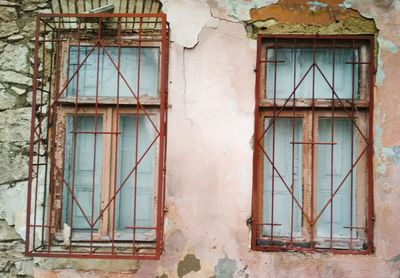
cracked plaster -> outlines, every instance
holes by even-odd
[[[397,77],[393,74],[398,59],[394,59],[399,45],[398,26],[399,2],[384,1],[378,5],[361,1],[336,1],[339,7],[357,9],[364,16],[375,19],[380,30],[379,41],[382,47],[379,53],[381,69],[377,73],[384,71],[387,77],[378,84],[376,118],[381,119],[375,125],[377,143],[375,147],[378,157],[376,183],[381,184],[376,193],[377,205],[376,256],[338,256],[318,254],[266,253],[248,252],[248,230],[244,223],[249,216],[251,197],[251,150],[247,143],[251,139],[253,107],[254,84],[255,50],[254,40],[248,39],[242,23],[250,19],[249,10],[278,2],[274,1],[211,1],[169,0],[164,2],[163,11],[167,13],[171,28],[169,95],[172,106],[170,110],[167,201],[168,211],[166,221],[166,251],[158,262],[133,262],[130,271],[137,271],[137,277],[176,277],[179,261],[184,259],[186,254],[193,253],[199,260],[201,271],[188,274],[193,277],[208,277],[223,271],[217,266],[224,261],[230,275],[235,268],[235,277],[256,277],[260,273],[268,273],[276,277],[282,276],[333,277],[357,275],[368,277],[372,273],[385,277],[399,277],[398,248],[392,244],[400,242],[399,236],[393,235],[389,229],[384,228],[400,222],[393,205],[400,196],[396,186],[399,180],[395,158],[399,155],[398,143],[392,138],[397,130],[392,131],[397,116],[395,107],[382,108],[392,101],[393,88],[389,88],[387,84]],[[37,260],[41,268],[50,270],[77,267],[82,261],[59,260],[55,261]],[[0,214],[18,227],[14,210],[3,213],[4,208],[0,206]],[[129,270],[125,264],[115,265],[105,264],[103,268],[109,271]],[[59,270],[57,275],[71,277],[81,275],[77,270]],[[14,72],[0,72],[1,81],[16,83],[9,75]],[[81,269],[98,269],[98,265],[87,259]],[[50,272],[38,269],[35,276],[40,277]],[[103,275],[99,272],[93,271],[84,275]],[[8,197],[13,198],[19,195],[10,192]],[[17,192],[20,187],[18,183],[13,191]],[[320,5],[312,2],[309,8]],[[389,267],[382,257],[390,261]],[[26,79],[21,86],[29,85]],[[241,161],[237,166],[231,161]]]

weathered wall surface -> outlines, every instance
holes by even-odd
[[[25,230],[25,200],[27,181],[28,146],[31,109],[32,62],[34,29],[35,31],[34,15],[39,12],[51,11],[49,5],[46,0],[23,0],[19,1],[0,1],[0,277],[20,277],[33,275],[33,260],[24,256],[24,245],[21,237]]]
[[[56,260],[32,260],[23,256],[24,206],[27,172],[27,153],[30,110],[31,66],[33,27],[33,14],[50,7],[45,0],[0,1],[0,276],[34,275],[40,277],[289,277],[400,277],[400,234],[396,231],[400,224],[400,139],[398,129],[400,116],[398,86],[400,62],[398,50],[400,46],[400,1],[396,0],[332,0],[319,2],[299,0],[250,0],[174,0],[162,1],[171,29],[171,39],[169,69],[169,101],[172,106],[169,112],[167,202],[168,211],[165,223],[165,251],[159,261],[132,262],[128,261]],[[249,229],[246,224],[251,212],[252,162],[252,145],[256,48],[254,37],[255,27],[274,33],[352,33],[365,27],[365,32],[376,32],[375,26],[360,26],[364,17],[373,19],[379,32],[378,68],[375,92],[375,152],[374,167],[376,224],[374,240],[376,252],[369,256],[287,253],[266,253],[249,251]],[[249,19],[256,23],[250,28]]]

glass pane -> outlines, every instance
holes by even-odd
[[[332,222],[332,233],[334,238],[350,238],[350,229],[345,227],[356,226],[355,210],[356,206],[356,200],[355,196],[356,188],[356,173],[354,168],[352,174],[345,178],[351,169],[352,161],[355,162],[356,146],[356,139],[352,134],[352,123],[350,119],[334,119],[333,153],[330,145],[318,145],[317,149],[318,153],[317,178],[317,212],[320,213],[323,208],[331,198],[332,194],[340,185],[343,181],[343,184],[333,199],[333,202],[327,206],[317,224],[317,237],[329,237],[331,229],[330,226]],[[332,142],[332,119],[320,119],[318,134],[320,142]],[[332,220],[331,217],[331,207],[332,209]]]
[[[267,58],[268,62],[266,68],[266,98],[281,98],[285,99],[290,97],[303,98],[309,98],[332,99],[333,87],[337,95],[333,95],[334,99],[346,99],[359,98],[358,86],[359,74],[358,64],[350,64],[353,60],[353,53],[355,62],[359,61],[358,49],[344,48],[317,48],[315,52],[315,64],[318,66],[313,66],[314,62],[314,50],[311,48],[279,48],[275,49],[267,49]],[[277,63],[272,62],[277,60]]]
[[[153,227],[153,221],[155,174],[156,161],[155,160],[156,152],[155,143],[145,155],[145,153],[155,138],[155,130],[148,118],[144,115],[140,115],[137,119],[136,115],[120,115],[120,121],[119,132],[121,132],[119,137],[118,148],[117,186],[119,187],[128,176],[132,172],[117,197],[116,214],[116,229],[122,231],[127,231],[132,232],[132,229],[126,228],[134,226],[135,211],[136,213],[136,221],[135,226],[146,227]],[[147,236],[150,238],[154,235],[154,230],[148,229],[139,229],[135,232],[142,239]],[[141,160],[137,168],[137,177],[135,177],[136,171],[132,171],[136,164],[136,155],[138,161]],[[138,135],[136,138],[136,127],[138,123]],[[136,154],[136,145],[138,142],[138,150]]]
[[[95,127],[96,123],[98,132],[102,131],[103,120],[101,115],[98,115],[97,120],[95,116],[78,116],[68,115],[67,119],[65,147],[65,157],[64,178],[74,192],[75,200],[73,201],[72,218],[72,229],[79,230],[91,229],[84,215],[86,215],[87,219],[91,222],[92,214],[92,203],[93,205],[93,214],[94,222],[99,215],[100,194],[102,167],[102,134],[94,135]],[[64,184],[63,189],[63,209],[64,223],[70,225],[71,209],[71,205],[73,198]],[[74,121],[76,119],[76,148],[74,151]],[[83,214],[76,202],[77,200],[84,213]],[[97,229],[98,225],[94,227]]]
[[[139,64],[138,57],[138,48],[120,47],[120,55],[118,55],[118,47],[106,47],[107,52],[102,48],[94,48],[91,53],[93,46],[81,46],[79,50],[79,64],[82,64],[77,75],[74,75],[78,68],[78,47],[72,46],[70,50],[68,73],[68,79],[74,77],[67,89],[67,96],[76,96],[76,79],[79,74],[79,88],[78,92],[79,96],[96,96],[96,90],[99,96],[117,97],[117,93],[121,97],[133,97],[132,90],[135,95],[145,96],[145,95],[154,97],[158,95],[158,66],[159,52],[158,48],[140,48],[140,77],[138,74],[138,68]],[[118,56],[120,56],[120,74],[119,79],[117,70],[118,62]],[[140,90],[138,93],[138,84],[140,81]],[[86,61],[85,58],[89,55]]]
[[[274,126],[272,125],[265,134],[264,141],[265,154],[264,159],[263,219],[264,223],[263,234],[267,236],[271,235],[271,223],[276,224],[273,228],[273,235],[287,237],[291,235],[291,231],[293,231],[293,236],[301,236],[301,211],[294,201],[290,192],[293,184],[293,194],[302,206],[302,144],[292,144],[292,142],[302,141],[302,119],[291,119],[279,118],[275,120],[275,137],[274,134]],[[272,123],[273,119],[265,119],[265,129]],[[273,174],[272,160],[276,169]],[[293,225],[290,223],[293,216]],[[272,206],[274,209],[272,213]]]

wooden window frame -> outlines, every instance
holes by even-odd
[[[118,152],[115,137],[105,134],[103,139],[101,150],[102,154],[101,170],[102,168],[100,192],[100,211],[106,210],[105,206],[109,203],[113,193],[112,185],[116,179],[115,175],[116,171],[115,166]],[[69,106],[60,106],[57,115],[56,133],[58,138],[62,138],[55,147],[56,159],[55,167],[59,169],[64,169],[66,142],[66,125],[67,116],[77,117],[82,116],[96,116],[95,108],[90,106],[76,108]],[[107,130],[116,131],[117,117],[123,115],[146,116],[142,110],[137,115],[135,106],[127,105],[123,108],[119,108],[118,115],[116,107],[111,107],[107,105],[102,104],[96,114],[103,117],[103,130]],[[110,223],[115,216],[112,206],[108,210],[107,217],[103,216],[99,218],[99,225],[98,232],[93,234],[93,240],[98,242],[111,240],[110,234],[114,233],[114,241],[127,241],[126,237],[118,238],[117,232]],[[62,218],[64,204],[62,200],[63,196],[63,181],[59,180],[56,183],[56,190],[60,199],[56,199],[55,216],[52,225],[56,227],[54,234],[55,238],[60,241],[68,241],[63,229]],[[154,145],[155,150],[154,171],[154,179],[153,190],[156,192],[158,182],[159,160],[158,156],[159,146],[157,141]],[[159,108],[148,108],[145,110],[159,129]],[[76,234],[72,233],[72,241],[88,241],[90,238],[90,232],[75,232]],[[153,195],[153,223],[155,223],[157,214],[156,197]],[[146,241],[154,241],[154,238],[150,238]]]
[[[254,153],[253,159],[252,232],[251,246],[253,250],[262,251],[274,251],[327,252],[350,254],[368,254],[373,251],[372,236],[373,209],[372,186],[372,146],[373,84],[374,62],[373,54],[374,38],[370,36],[319,36],[259,35],[258,42],[255,96],[256,94]],[[347,240],[318,238],[315,217],[319,213],[312,208],[317,206],[316,199],[316,173],[318,152],[315,146],[309,143],[302,145],[302,188],[301,237],[284,237],[263,235],[263,225],[275,225],[275,223],[263,223],[263,201],[264,175],[263,171],[265,156],[262,150],[264,143],[263,137],[267,131],[264,125],[266,118],[277,119],[281,118],[302,119],[302,134],[304,142],[318,142],[318,119],[333,119],[331,118],[346,119],[353,121],[352,126],[357,126],[368,138],[368,142],[363,141],[363,136],[356,129],[355,136],[357,144],[364,144],[367,154],[360,158],[357,168],[357,173],[362,172],[366,174],[357,175],[355,188],[357,201],[355,218],[358,239],[352,239],[350,244]],[[349,47],[347,42],[352,41],[353,49],[357,47],[361,57],[360,60],[369,62],[359,64],[359,98],[350,100],[336,98],[332,99],[322,99],[290,98],[286,99],[268,98],[266,94],[266,54],[268,48],[280,47],[297,49],[303,47],[332,47],[332,41],[343,47]],[[357,148],[356,159],[363,148]],[[365,227],[364,231],[358,227]],[[306,221],[308,216],[311,221]],[[314,133],[313,139],[311,129]]]
[[[127,259],[143,259],[158,260],[163,252],[164,236],[163,232],[165,208],[166,159],[168,91],[168,60],[169,28],[165,14],[158,10],[153,13],[111,13],[37,14],[36,19],[35,44],[34,52],[31,135],[30,139],[25,254],[30,257]],[[144,148],[150,149],[151,160],[146,160],[146,177],[152,176],[138,190],[144,190],[142,195],[146,200],[141,207],[147,214],[138,214],[138,221],[144,220],[143,224],[133,223],[133,235],[144,230],[141,226],[154,226],[155,235],[153,241],[142,241],[134,238],[126,241],[115,238],[110,239],[110,226],[106,222],[115,215],[111,208],[96,215],[103,217],[98,235],[93,235],[90,240],[76,240],[70,236],[71,230],[61,228],[63,189],[71,192],[67,183],[61,186],[64,178],[63,165],[66,132],[72,131],[65,129],[65,113],[77,115],[106,113],[107,119],[103,122],[103,126],[113,124],[112,118],[116,119],[115,114],[127,113],[140,116],[145,113],[154,128],[154,134],[141,117],[139,129],[144,125],[148,147],[143,143],[136,153],[140,156]],[[71,92],[78,86],[67,89],[67,85],[78,80],[73,78],[88,57],[89,51],[84,59],[79,53],[79,47],[87,46],[104,50],[97,59],[97,63],[105,61],[106,69],[116,84],[109,84],[108,75],[101,76],[95,73],[96,67],[88,67],[90,80],[85,93],[78,96]],[[107,51],[107,47],[136,47],[141,48],[158,47],[158,89],[154,79],[145,79],[145,84],[135,91],[140,77],[138,70],[145,77],[156,73],[156,53],[150,52],[145,57],[150,59],[143,73],[135,64],[139,59],[127,59],[125,65],[120,63],[115,50]],[[133,154],[118,175],[123,179],[121,174],[131,175],[140,162],[135,159]],[[77,61],[68,75],[69,46],[76,46]],[[129,122],[127,140],[140,136],[132,130],[134,118],[125,118]],[[90,182],[91,174],[88,172],[85,184],[88,193],[82,200],[90,199]],[[82,213],[77,221],[76,228],[84,230],[86,226]],[[152,211],[156,215],[155,224],[151,223],[152,197],[158,208]],[[92,233],[97,231],[98,225],[88,220],[88,226]],[[123,230],[129,223],[130,218],[118,224],[117,229]],[[140,56],[137,51],[127,51],[121,54]],[[96,174],[96,199],[99,195],[97,179],[101,177]],[[109,130],[97,130],[104,134],[117,134]],[[105,192],[111,193],[108,186],[102,194],[103,200],[107,198]],[[150,169],[155,157],[158,169]],[[94,135],[96,131],[88,126],[88,132]],[[156,192],[152,186],[153,181],[157,183]],[[92,203],[97,207],[99,200],[95,199]],[[111,146],[104,155],[117,147]],[[133,157],[136,161],[130,170]],[[87,124],[93,125],[93,117]],[[83,211],[89,211],[90,203]],[[109,168],[102,173],[111,173]],[[95,65],[96,58],[90,60]],[[123,77],[125,71],[130,75]],[[101,90],[96,89],[104,84]],[[100,151],[98,144],[95,150]],[[128,180],[127,176],[121,185]],[[94,170],[87,167],[93,174]],[[129,186],[130,193],[134,190]],[[117,70],[114,74],[113,66]],[[105,60],[107,55],[110,61]]]

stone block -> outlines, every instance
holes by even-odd
[[[0,56],[0,69],[7,70],[11,70],[16,72],[27,73],[29,72],[29,66],[28,57],[29,51],[28,47],[22,45],[18,45],[8,44],[4,49],[3,53]]]
[[[14,107],[17,101],[17,98],[14,96],[6,92],[6,90],[2,89],[0,89],[0,111],[3,110],[9,109]]]
[[[0,0],[0,6],[11,7],[18,7],[21,5],[18,3],[16,3],[3,0]]]
[[[7,22],[12,21],[17,19],[17,13],[15,8],[11,7],[2,7],[0,10],[0,22]]]
[[[32,85],[32,79],[23,74],[11,71],[7,70],[9,71],[0,71],[0,81],[10,83],[23,85],[30,86]]]
[[[7,41],[12,42],[18,41],[24,39],[24,36],[20,34],[15,34],[17,35],[13,35],[7,38]]]
[[[14,227],[8,225],[6,221],[4,220],[0,220],[0,241],[8,241],[19,240],[21,239],[19,235],[16,232],[14,228]]]
[[[7,110],[0,113],[0,143],[13,142],[24,142],[28,143],[30,136],[31,114],[31,108],[21,108],[19,109],[11,110]]]
[[[1,22],[0,27],[0,38],[4,38],[10,36],[19,32],[19,29],[15,21],[10,21],[12,22]]]

